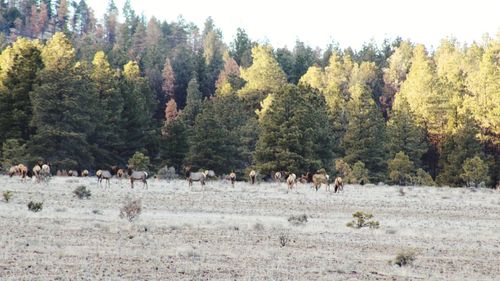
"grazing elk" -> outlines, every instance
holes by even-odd
[[[9,170],[9,176],[11,177],[15,175],[20,175],[22,180],[26,180],[25,179],[28,173],[28,168],[23,164],[17,164],[19,165],[12,166]]]
[[[234,186],[236,178],[236,174],[233,172],[231,172],[228,177],[230,181],[233,188],[234,188]]]
[[[317,192],[319,188],[320,190],[321,185],[324,184],[326,185],[328,191],[329,184],[327,175],[325,174],[319,173],[321,174],[314,174],[312,177],[313,182],[313,186]]]
[[[37,183],[41,182],[40,181],[40,176],[41,176],[40,174],[42,169],[40,165],[38,164],[37,164],[32,168],[33,176],[34,178]]]
[[[336,177],[334,181],[334,192],[336,193],[338,190],[340,193],[341,189],[343,192],[343,182],[341,177]]]
[[[51,175],[51,171],[50,164],[43,164],[41,167],[40,176],[43,181],[47,182]]]
[[[98,179],[99,185],[102,186],[102,181],[103,179],[106,180],[106,183],[109,188],[110,186],[110,179],[112,178],[112,174],[107,170],[98,170],[96,173],[96,175]]]
[[[275,182],[281,182],[281,180],[283,176],[284,173],[282,172],[276,172],[273,174],[273,178]]]
[[[134,181],[139,180],[143,182],[143,187],[147,189],[148,189],[147,179],[148,177],[148,173],[144,171],[134,171],[132,167],[128,167],[128,177],[130,178],[131,186],[132,190],[134,187]]]
[[[189,187],[192,187],[192,182],[195,181],[200,181],[201,185],[203,186],[205,185],[205,181],[208,174],[208,172],[206,171],[204,172],[190,172],[188,177]]]
[[[82,171],[82,177],[88,177],[89,175],[89,171],[86,169]]]
[[[256,180],[256,172],[255,170],[251,170],[249,174],[250,180],[250,181],[252,185],[255,184]]]
[[[286,180],[288,189],[293,189],[294,185],[295,187],[297,177],[296,176],[294,173],[293,173],[289,174],[289,175]]]
[[[125,173],[123,169],[118,169],[116,173],[116,177],[119,179],[121,179],[125,178]]]

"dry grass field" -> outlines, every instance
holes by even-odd
[[[48,184],[21,183],[19,179],[0,176],[0,193],[10,189],[14,193],[9,203],[0,198],[0,280],[500,280],[500,191],[488,189],[405,187],[402,194],[399,187],[367,185],[363,186],[347,185],[342,193],[311,190],[310,185],[299,185],[293,192],[287,192],[286,184],[264,183],[252,186],[238,181],[234,189],[225,181],[209,182],[203,191],[197,182],[190,191],[186,181],[149,181],[149,190],[143,190],[141,182],[131,191],[127,181],[112,180],[110,189],[98,187],[96,178],[52,178]],[[357,229],[346,226],[356,211],[371,213],[381,226],[377,229],[363,228]],[[128,199],[141,199],[143,212],[132,222],[119,217],[120,209]],[[390,262],[402,251],[413,251],[415,259],[412,264],[401,267]],[[86,185],[92,192],[90,199],[77,199],[72,192],[78,185]],[[29,201],[43,202],[43,209],[37,213],[29,211],[27,205]],[[305,215],[308,221],[289,222],[289,217]]]

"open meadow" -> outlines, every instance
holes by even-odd
[[[54,177],[47,184],[21,183],[19,177],[0,176],[0,192],[13,191],[10,202],[0,199],[0,280],[500,280],[500,191],[489,189],[406,187],[346,185],[341,193],[328,192],[323,188],[316,193],[309,185],[299,184],[295,190],[287,192],[286,184],[264,183],[253,185],[238,181],[234,189],[227,181],[209,181],[204,192],[197,182],[190,191],[186,180],[162,181],[149,179],[149,189],[145,190],[139,182],[132,191],[128,181],[111,180],[111,188],[99,188],[96,178]],[[346,226],[356,211],[370,212],[380,228],[352,228]],[[131,222],[119,216],[121,207],[130,199],[141,199],[142,213]],[[414,261],[405,267],[394,264],[395,257],[402,251],[413,252]],[[77,199],[72,191],[83,184],[92,192],[89,199]],[[29,211],[27,205],[30,201],[43,202],[43,209],[37,213]]]

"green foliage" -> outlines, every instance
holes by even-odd
[[[140,152],[135,152],[133,156],[128,160],[128,165],[131,167],[135,170],[145,171],[146,169],[147,171],[150,166],[150,158],[142,153]]]
[[[15,139],[7,139],[2,146],[2,155],[1,162],[3,166],[7,168],[20,163],[26,163],[27,159],[26,150],[26,144],[22,144],[19,140]]]
[[[121,90],[124,101],[124,105],[121,118],[124,125],[123,131],[124,131],[122,142],[126,144],[121,151],[120,155],[122,159],[126,159],[130,157],[137,151],[147,149],[149,150],[154,143],[155,132],[153,126],[155,122],[151,122],[154,99],[150,88],[146,79],[140,76],[140,68],[136,62],[130,61],[124,66],[123,75],[121,78]]]
[[[160,157],[163,162],[163,165],[172,166],[178,171],[180,170],[184,159],[189,149],[188,140],[188,133],[187,128],[183,121],[179,118],[169,123],[165,126],[165,132],[164,136],[160,139]]]
[[[274,95],[274,99],[260,123],[261,130],[254,155],[256,168],[264,174],[273,171],[285,170],[301,174],[310,171],[315,171],[321,167],[332,167],[332,141],[329,132],[326,104],[322,96],[311,88],[302,86],[288,85]]]
[[[16,41],[12,46],[2,52],[2,57],[10,62],[1,65],[0,76],[0,145],[7,139],[13,138],[25,141],[29,140],[34,131],[30,124],[32,116],[32,105],[29,94],[38,80],[37,73],[42,66],[41,53],[41,47],[38,41],[32,41],[22,38]]]
[[[236,34],[234,41],[231,44],[230,53],[232,57],[236,60],[237,64],[244,68],[248,68],[252,63],[252,47],[253,43],[252,43],[244,29],[238,28]]]
[[[413,251],[409,251],[408,250],[404,251],[400,251],[397,255],[393,263],[401,267],[404,266],[410,265],[414,262],[415,258],[415,254]]]
[[[426,126],[430,134],[435,134],[439,135],[445,133],[449,108],[449,103],[446,96],[441,94],[439,91],[436,71],[423,45],[419,45],[414,48],[411,67],[406,79],[401,86],[400,95],[406,98],[409,104],[410,110],[415,113],[416,120],[419,125]]]
[[[273,55],[272,48],[269,46],[257,46],[252,49],[253,64],[249,68],[241,70],[241,76],[246,82],[245,86],[237,93],[241,96],[244,96],[256,91],[267,93],[277,91],[287,83],[286,76]]]
[[[43,208],[43,202],[36,202],[30,201],[27,206],[30,211],[34,212],[38,212],[42,210]]]
[[[11,199],[13,195],[13,192],[8,190],[7,190],[2,193],[4,200],[4,201],[8,203]]]
[[[386,150],[384,144],[386,137],[386,132],[385,123],[381,114],[370,94],[367,88],[360,85],[357,85],[350,90],[354,97],[349,103],[349,121],[346,132],[341,143],[346,153],[344,160],[348,163],[352,164],[358,161],[363,162],[368,170],[370,180],[376,181],[383,180],[386,172]]]
[[[215,97],[205,102],[199,115],[197,116],[190,139],[190,148],[185,161],[195,169],[208,169],[213,170],[218,174],[227,173],[232,170],[242,170],[248,165],[248,161],[245,156],[242,140],[242,128],[251,116],[245,111],[242,103],[238,96]]]
[[[350,182],[357,184],[365,184],[370,182],[369,177],[369,173],[368,169],[365,168],[365,164],[361,161],[357,161],[353,166],[351,175],[349,177]]]
[[[77,198],[82,199],[86,199],[90,198],[91,194],[91,192],[86,186],[82,185],[79,185],[73,192],[73,193]]]
[[[409,105],[404,96],[397,95],[393,113],[392,114],[390,119],[387,124],[388,143],[387,144],[389,152],[389,156],[392,158],[397,153],[401,151],[408,155],[409,159],[418,166],[421,166],[421,160],[423,155],[428,149],[428,145],[425,130],[415,123],[415,115],[410,111]]]
[[[469,90],[467,94],[464,98],[464,107],[470,110],[478,124],[483,128],[482,133],[485,137],[500,146],[500,142],[498,136],[500,132],[500,66],[499,61],[500,51],[500,43],[498,39],[489,42],[484,53],[481,58],[479,64],[479,69],[473,62],[472,67],[475,67],[469,77],[467,77],[466,82]]]
[[[461,177],[463,163],[467,158],[471,158],[477,155],[481,155],[482,153],[481,145],[477,137],[479,129],[475,121],[468,115],[464,115],[460,124],[456,132],[446,138],[443,142],[441,150],[440,165],[442,169],[436,180],[440,185],[463,186],[465,183]]]
[[[194,126],[197,115],[201,112],[202,106],[202,94],[200,90],[199,91],[199,86],[198,82],[196,78],[192,78],[189,83],[187,90],[186,106],[183,111],[181,117],[184,122],[190,127]]]
[[[75,169],[83,166],[88,167],[92,166],[94,160],[90,152],[91,148],[87,138],[95,129],[95,122],[92,118],[96,108],[95,90],[91,82],[88,67],[84,64],[74,64],[74,51],[68,39],[62,34],[57,33],[42,50],[42,57],[45,67],[40,73],[39,83],[35,86],[31,96],[33,108],[33,118],[30,124],[38,129],[28,144],[28,149],[32,159],[46,159],[56,168],[70,168]]]
[[[400,185],[406,185],[411,183],[412,175],[414,168],[414,164],[405,153],[401,151],[396,154],[394,158],[388,162],[389,168],[389,178],[392,183]]]
[[[356,228],[358,229],[364,227],[375,228],[379,228],[379,222],[377,221],[371,220],[373,217],[373,215],[369,213],[361,212],[363,211],[358,211],[352,215],[354,219],[354,220],[348,223],[347,226],[350,227]]]
[[[412,183],[413,185],[426,186],[435,186],[436,184],[432,178],[427,172],[420,168],[416,170],[415,176],[412,177]]]
[[[125,146],[124,140],[126,136],[124,130],[124,122],[123,118],[124,102],[123,97],[120,91],[118,73],[111,69],[107,58],[104,52],[97,52],[92,63],[93,67],[91,75],[93,87],[96,89],[96,94],[99,101],[99,108],[95,111],[94,116],[95,120],[100,120],[96,125],[94,133],[89,136],[89,141],[92,145],[92,152],[95,157],[95,165],[99,167],[105,167],[114,165],[125,162],[120,156],[120,152]]]
[[[466,159],[463,164],[462,168],[462,172],[460,176],[465,183],[466,183],[468,187],[472,185],[476,187],[482,182],[488,182],[488,166],[480,157],[476,156],[475,157]]]

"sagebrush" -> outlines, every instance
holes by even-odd
[[[347,224],[348,227],[359,228],[357,229],[364,227],[375,228],[379,228],[379,222],[377,221],[371,220],[373,217],[373,215],[369,213],[361,212],[363,211],[359,211],[355,213],[354,213],[352,217],[356,219]]]
[[[138,217],[142,210],[142,204],[140,198],[136,200],[128,201],[120,210],[120,218],[125,218],[130,222],[131,222]]]
[[[91,196],[91,192],[86,186],[82,185],[81,185],[77,187],[73,192],[76,197],[80,199],[88,198]]]
[[[398,253],[393,263],[401,267],[403,266],[410,265],[412,264],[415,259],[415,252],[414,252],[410,250],[405,250]]]
[[[28,209],[33,212],[38,212],[42,210],[43,208],[43,202],[36,202],[30,201],[27,206],[28,206]]]
[[[7,190],[3,192],[3,197],[5,201],[6,202],[8,203],[12,197],[13,196],[13,192],[8,190]]]

